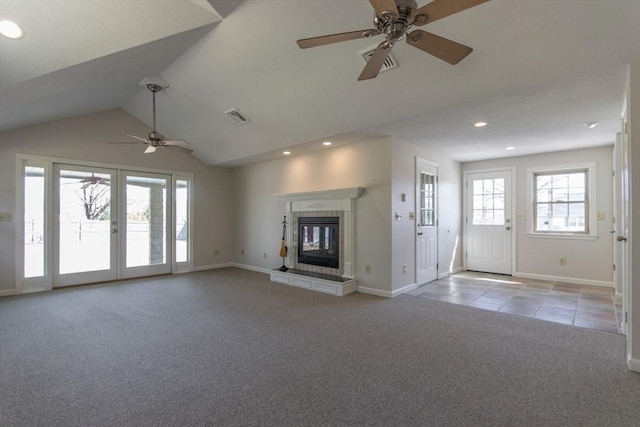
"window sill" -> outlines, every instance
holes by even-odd
[[[533,233],[531,232],[526,234],[527,237],[535,238],[550,239],[577,240],[598,240],[598,235],[592,234],[584,234],[562,233]]]

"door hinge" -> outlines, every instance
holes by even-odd
[[[439,268],[439,263],[437,263],[436,266],[436,270],[440,269]]]
[[[614,263],[613,265],[613,271],[617,270],[616,269],[616,265]]]
[[[624,319],[625,317],[624,323],[627,324],[628,322],[628,313],[629,312],[625,311],[625,314]]]
[[[624,130],[625,134],[628,134],[628,123],[626,120],[624,123]]]
[[[615,170],[612,171],[612,176],[615,177]]]
[[[465,252],[465,258],[468,258],[468,252]]]
[[[465,188],[468,188],[468,181],[465,181]]]
[[[439,220],[436,220],[436,227],[439,226]]]

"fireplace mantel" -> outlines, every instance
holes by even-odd
[[[288,193],[284,193],[276,194],[276,197],[282,200],[289,201],[300,201],[323,200],[357,199],[363,193],[364,189],[363,187],[352,187],[350,188],[346,188],[326,190],[319,190],[306,192]]]

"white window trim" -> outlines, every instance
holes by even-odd
[[[596,187],[597,183],[596,174],[596,162],[582,162],[577,163],[553,165],[541,167],[533,167],[527,168],[527,231],[526,236],[534,238],[542,238],[574,240],[596,240],[598,236],[597,229],[597,200]],[[588,177],[587,187],[588,213],[588,233],[580,232],[556,232],[552,231],[542,232],[534,232],[534,191],[535,187],[534,176],[539,173],[549,173],[554,172],[561,173],[576,170],[586,170]]]

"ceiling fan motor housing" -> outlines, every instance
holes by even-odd
[[[407,31],[411,28],[412,24],[410,21],[413,13],[417,8],[417,4],[415,0],[395,0],[398,12],[398,16],[393,12],[383,12],[381,15],[374,18],[374,24],[380,33],[385,35],[386,39],[391,42],[395,42],[403,40],[407,36]]]

